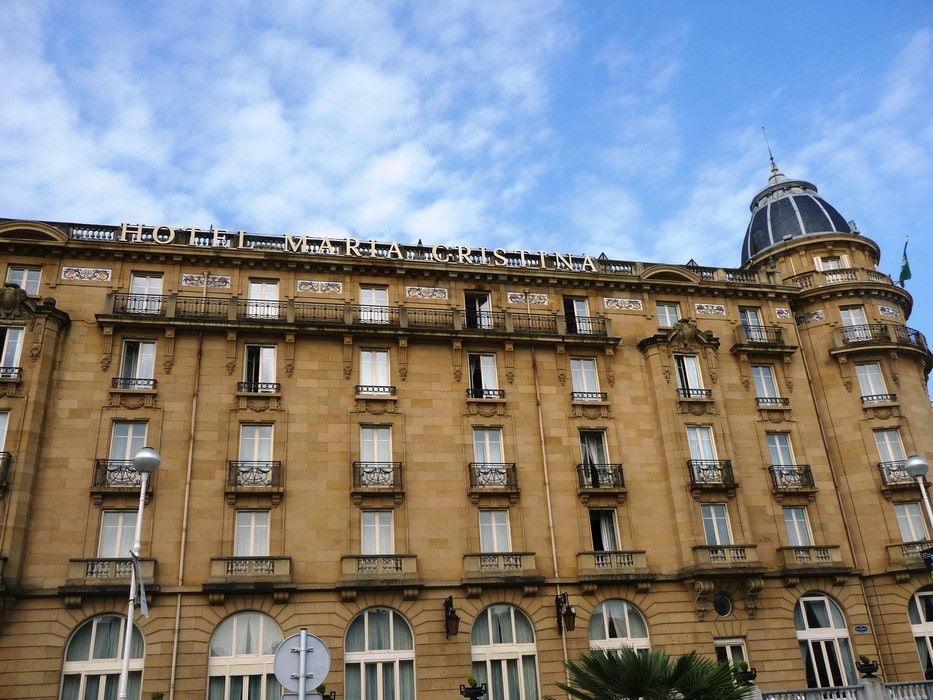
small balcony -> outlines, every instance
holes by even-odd
[[[58,592],[65,597],[65,606],[71,608],[80,607],[84,596],[126,596],[129,592],[132,564],[130,558],[83,558],[69,560],[68,576],[63,586],[59,587]],[[156,592],[160,589],[155,583],[155,574],[156,560],[151,558],[140,558],[140,565],[142,580],[148,594]]]
[[[601,335],[605,336],[607,334],[605,318],[596,316],[581,316],[565,315],[566,328],[567,334],[578,334]]]
[[[908,542],[890,544],[886,545],[889,557],[890,565],[893,569],[902,570],[925,570],[925,565],[922,556],[922,552],[927,549],[933,548],[933,541],[927,540]]]
[[[578,479],[578,487],[582,489],[625,490],[623,468],[621,464],[608,464],[588,462],[584,464],[577,464],[576,468]]]
[[[877,467],[880,473],[883,487],[889,488],[916,488],[916,480],[906,471],[906,460],[897,460],[878,463]]]
[[[22,368],[15,366],[11,366],[7,367],[0,367],[0,382],[16,383],[22,380]]]
[[[392,385],[355,385],[355,392],[357,396],[380,398],[393,398],[396,394],[396,387]]]
[[[13,458],[11,453],[7,452],[0,452],[0,497],[4,496],[8,490],[9,486],[13,463]]]
[[[726,572],[736,569],[759,569],[761,565],[756,545],[703,545],[693,547],[695,564],[699,569],[709,572]]]
[[[131,494],[138,495],[141,483],[141,474],[134,469],[133,460],[96,460],[92,482],[91,494],[99,505],[104,494]],[[147,503],[152,494],[153,477],[149,477],[145,498]]]
[[[838,327],[834,333],[834,347],[829,352],[834,355],[843,354],[865,350],[875,351],[882,350],[900,350],[919,354],[923,356],[925,368],[928,372],[933,362],[933,358],[926,340],[921,332],[901,325],[888,323],[873,323]]]
[[[536,584],[544,580],[537,571],[534,553],[524,552],[510,552],[506,553],[473,553],[464,555],[464,583],[469,584],[474,583],[478,584],[503,585],[514,584],[519,585],[532,583]]]
[[[690,475],[692,489],[718,489],[727,488],[734,489],[737,485],[735,481],[730,460],[688,460],[687,464]]]
[[[474,462],[468,464],[471,491],[490,491],[519,492],[519,487],[517,477],[516,463],[480,463]]]
[[[282,461],[230,461],[228,467],[227,490],[249,489],[270,489],[282,487]]]
[[[286,316],[287,302],[268,300],[242,299],[237,301],[237,319],[244,320],[285,320]]]
[[[578,574],[580,580],[593,582],[604,581],[631,581],[644,580],[652,578],[648,571],[646,553],[643,549],[638,551],[604,551],[582,552],[577,554]]]
[[[678,398],[681,400],[707,401],[712,399],[712,389],[692,388],[678,388],[677,391]]]
[[[413,555],[384,554],[374,555],[349,555],[341,557],[341,577],[337,587],[386,588],[393,588],[409,586],[418,581],[417,557]]]
[[[296,587],[292,582],[290,569],[291,557],[260,556],[262,557],[212,557],[210,561],[210,571],[208,582],[202,585],[202,590],[209,595],[210,604],[222,604],[227,593],[272,593],[275,601],[280,603],[287,602],[289,594]]]
[[[841,553],[841,549],[838,545],[828,546],[814,546],[800,546],[778,547],[777,552],[784,574],[796,575],[817,572],[827,573],[847,571],[851,568],[843,564]]]
[[[351,305],[352,322],[356,324],[374,324],[395,327],[399,326],[399,307],[367,305]]]
[[[404,491],[402,462],[353,462],[352,467],[353,487],[354,491],[359,493],[368,492],[377,492],[400,493]]]
[[[756,403],[759,408],[781,408],[789,406],[789,398],[783,397],[766,397],[760,396],[756,398]]]
[[[608,397],[606,392],[596,392],[575,391],[571,392],[571,400],[576,403],[583,403],[606,402]]]
[[[802,465],[793,464],[789,465],[770,465],[769,470],[774,490],[780,493],[811,493],[816,491],[815,485],[810,465]]]
[[[114,377],[112,380],[112,389],[124,391],[152,391],[156,390],[157,380],[150,378],[123,377]]]
[[[797,346],[790,343],[784,328],[777,326],[755,325],[738,325],[735,330],[735,343],[731,349],[732,353],[746,352],[763,353],[792,354],[797,350]]]
[[[114,301],[113,312],[117,315],[133,315],[142,314],[158,316],[165,316],[168,298],[164,295],[130,294],[124,293],[114,294]]]
[[[863,406],[873,406],[881,404],[890,404],[897,403],[897,394],[886,393],[884,394],[862,395],[860,398]]]
[[[237,383],[237,392],[243,394],[279,394],[281,387],[280,383],[274,382],[242,381]]]
[[[466,393],[468,400],[503,400],[505,397],[505,390],[501,389],[477,388],[472,387],[466,390]]]

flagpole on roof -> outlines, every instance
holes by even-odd
[[[905,242],[902,257],[901,267],[898,282],[903,289],[905,286],[905,282],[911,278],[911,273],[907,256],[907,247],[909,240],[909,236],[905,236]]]

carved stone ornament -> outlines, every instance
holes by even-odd
[[[3,285],[2,291],[0,291],[0,318],[5,319],[23,318],[26,315],[28,294],[17,285],[8,283]]]

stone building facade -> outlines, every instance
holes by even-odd
[[[566,661],[593,647],[635,646],[750,663],[763,690],[852,684],[859,655],[876,659],[886,680],[922,679],[933,671],[933,591],[919,552],[933,544],[918,484],[904,467],[910,454],[933,456],[933,417],[926,383],[933,358],[922,334],[907,327],[912,297],[877,269],[881,252],[805,182],[787,179],[774,168],[768,186],[755,197],[739,269],[610,260],[594,256],[131,225],[107,226],[2,220],[0,461],[0,697],[110,697],[119,672],[140,482],[132,458],[144,444],[158,450],[162,463],[145,490],[140,557],[149,615],[135,619],[129,696],[278,698],[271,657],[281,639],[306,628],[331,650],[327,689],[341,698],[450,698],[471,675],[488,684],[493,700],[558,696]]]

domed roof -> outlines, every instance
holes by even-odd
[[[801,180],[789,180],[780,172],[772,159],[771,172],[768,185],[754,197],[750,207],[752,214],[742,247],[742,261],[743,265],[763,251],[790,239],[824,233],[836,233],[857,234],[856,230],[843,218],[835,208],[819,196],[815,185]]]

